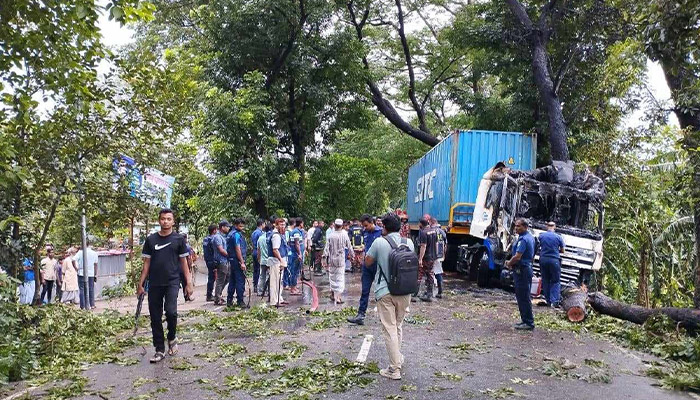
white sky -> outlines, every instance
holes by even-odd
[[[103,36],[103,42],[107,45],[113,47],[119,47],[133,42],[134,38],[134,31],[127,26],[121,26],[117,21],[108,21],[108,13],[105,12],[100,18],[98,24]],[[670,97],[670,91],[667,84],[662,70],[658,63],[647,60],[647,77],[649,89],[657,104],[671,104]],[[645,110],[652,106],[651,104],[643,104],[641,108],[630,115],[621,124],[626,127],[636,127],[646,125],[646,122],[641,119]],[[669,124],[678,126],[678,122],[675,114],[671,113],[669,119]],[[101,65],[100,70],[107,70],[107,65]],[[107,0],[100,0],[101,5],[105,5]],[[405,118],[411,118],[408,114]]]

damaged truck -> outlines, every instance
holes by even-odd
[[[502,267],[510,256],[511,247],[515,240],[514,223],[517,218],[528,218],[535,238],[545,230],[546,223],[551,220],[557,224],[556,230],[564,239],[566,246],[562,259],[561,282],[576,281],[587,284],[593,272],[601,269],[603,241],[603,200],[605,195],[603,181],[586,170],[575,174],[573,164],[558,162],[544,168],[534,169],[537,136],[516,132],[474,131],[458,131],[448,136],[409,169],[408,213],[411,230],[417,235],[419,218],[427,214],[435,217],[448,233],[448,250],[444,267],[465,273],[480,286],[511,286],[512,278],[508,270]],[[539,254],[536,254],[533,266],[535,274],[539,275]]]

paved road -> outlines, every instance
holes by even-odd
[[[409,317],[412,324],[404,324],[404,352],[406,360],[403,381],[389,381],[373,373],[374,381],[364,388],[355,387],[343,393],[328,392],[315,397],[333,399],[394,399],[531,398],[592,400],[625,399],[647,400],[692,398],[687,394],[665,390],[643,373],[651,356],[626,350],[610,342],[568,332],[553,332],[538,328],[532,333],[520,333],[512,329],[517,312],[511,293],[468,289],[465,282],[455,277],[445,280],[450,294],[444,299],[431,303],[411,303]],[[367,334],[375,336],[367,360],[385,366],[388,361],[378,319],[371,303],[366,326],[345,325],[314,331],[306,324],[313,320],[299,310],[301,299],[296,297],[285,311],[293,316],[292,321],[275,327],[283,330],[263,339],[224,330],[204,334],[182,333],[181,354],[155,366],[148,363],[152,348],[144,355],[140,347],[129,351],[124,356],[138,359],[137,365],[125,366],[110,364],[93,366],[84,373],[90,382],[90,390],[102,393],[84,396],[85,399],[187,399],[254,398],[247,391],[226,391],[225,377],[240,374],[242,369],[233,362],[235,356],[205,360],[193,355],[214,350],[222,343],[238,343],[247,347],[247,356],[262,351],[280,351],[280,343],[291,340],[309,346],[303,356],[264,376],[278,377],[278,370],[305,364],[320,357],[337,361],[342,358],[355,359]],[[204,301],[204,286],[197,286],[197,301],[181,305],[181,310],[196,309],[222,312],[216,315],[234,315]],[[359,274],[347,274],[349,305],[356,306],[359,289]],[[111,305],[130,310],[135,300],[125,299]],[[174,370],[184,359],[194,366],[195,370]],[[327,290],[327,277],[316,278],[322,291]],[[339,310],[342,306],[331,305],[324,299],[322,309]],[[182,325],[184,331],[194,320],[185,319]],[[461,351],[449,347],[464,344]],[[142,329],[145,340],[150,332]]]

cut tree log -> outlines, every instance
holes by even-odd
[[[667,307],[659,308],[647,308],[635,305],[630,305],[614,300],[599,292],[588,294],[588,301],[591,305],[593,309],[600,313],[639,324],[643,324],[647,319],[655,315],[662,314],[677,322],[683,327],[692,331],[696,331],[700,329],[700,309]]]
[[[573,322],[582,322],[586,317],[586,302],[588,297],[585,288],[571,287],[566,287],[561,292],[562,299],[561,306],[566,313],[569,320]]]

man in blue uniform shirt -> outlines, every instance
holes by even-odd
[[[365,262],[362,267],[362,289],[357,316],[347,318],[348,322],[360,325],[364,325],[364,320],[369,300],[369,293],[376,274],[376,263],[368,264]],[[365,254],[370,249],[374,241],[382,235],[382,228],[375,225],[375,218],[365,213],[361,218],[361,222],[363,227],[363,240],[365,248]]]
[[[228,291],[227,296],[227,306],[232,306],[233,297],[235,292],[238,307],[248,308],[243,300],[245,287],[245,277],[246,269],[245,262],[247,251],[247,246],[245,238],[243,234],[244,226],[244,220],[238,217],[234,222],[234,230],[230,232],[227,238],[227,247],[228,259],[230,267],[230,274]]]
[[[547,231],[539,235],[540,249],[540,269],[542,276],[542,285],[543,293],[546,302],[542,305],[550,305],[554,307],[559,307],[560,299],[560,286],[561,262],[560,253],[564,252],[565,245],[562,237],[554,231],[556,227],[555,223],[551,221],[547,223]]]
[[[535,250],[535,240],[528,230],[529,224],[525,219],[520,218],[515,221],[515,231],[519,235],[513,247],[511,259],[505,265],[513,271],[513,275],[516,298],[522,322],[513,326],[518,330],[530,330],[534,329],[534,319],[530,297],[530,289],[533,275],[532,266],[532,262]]]

